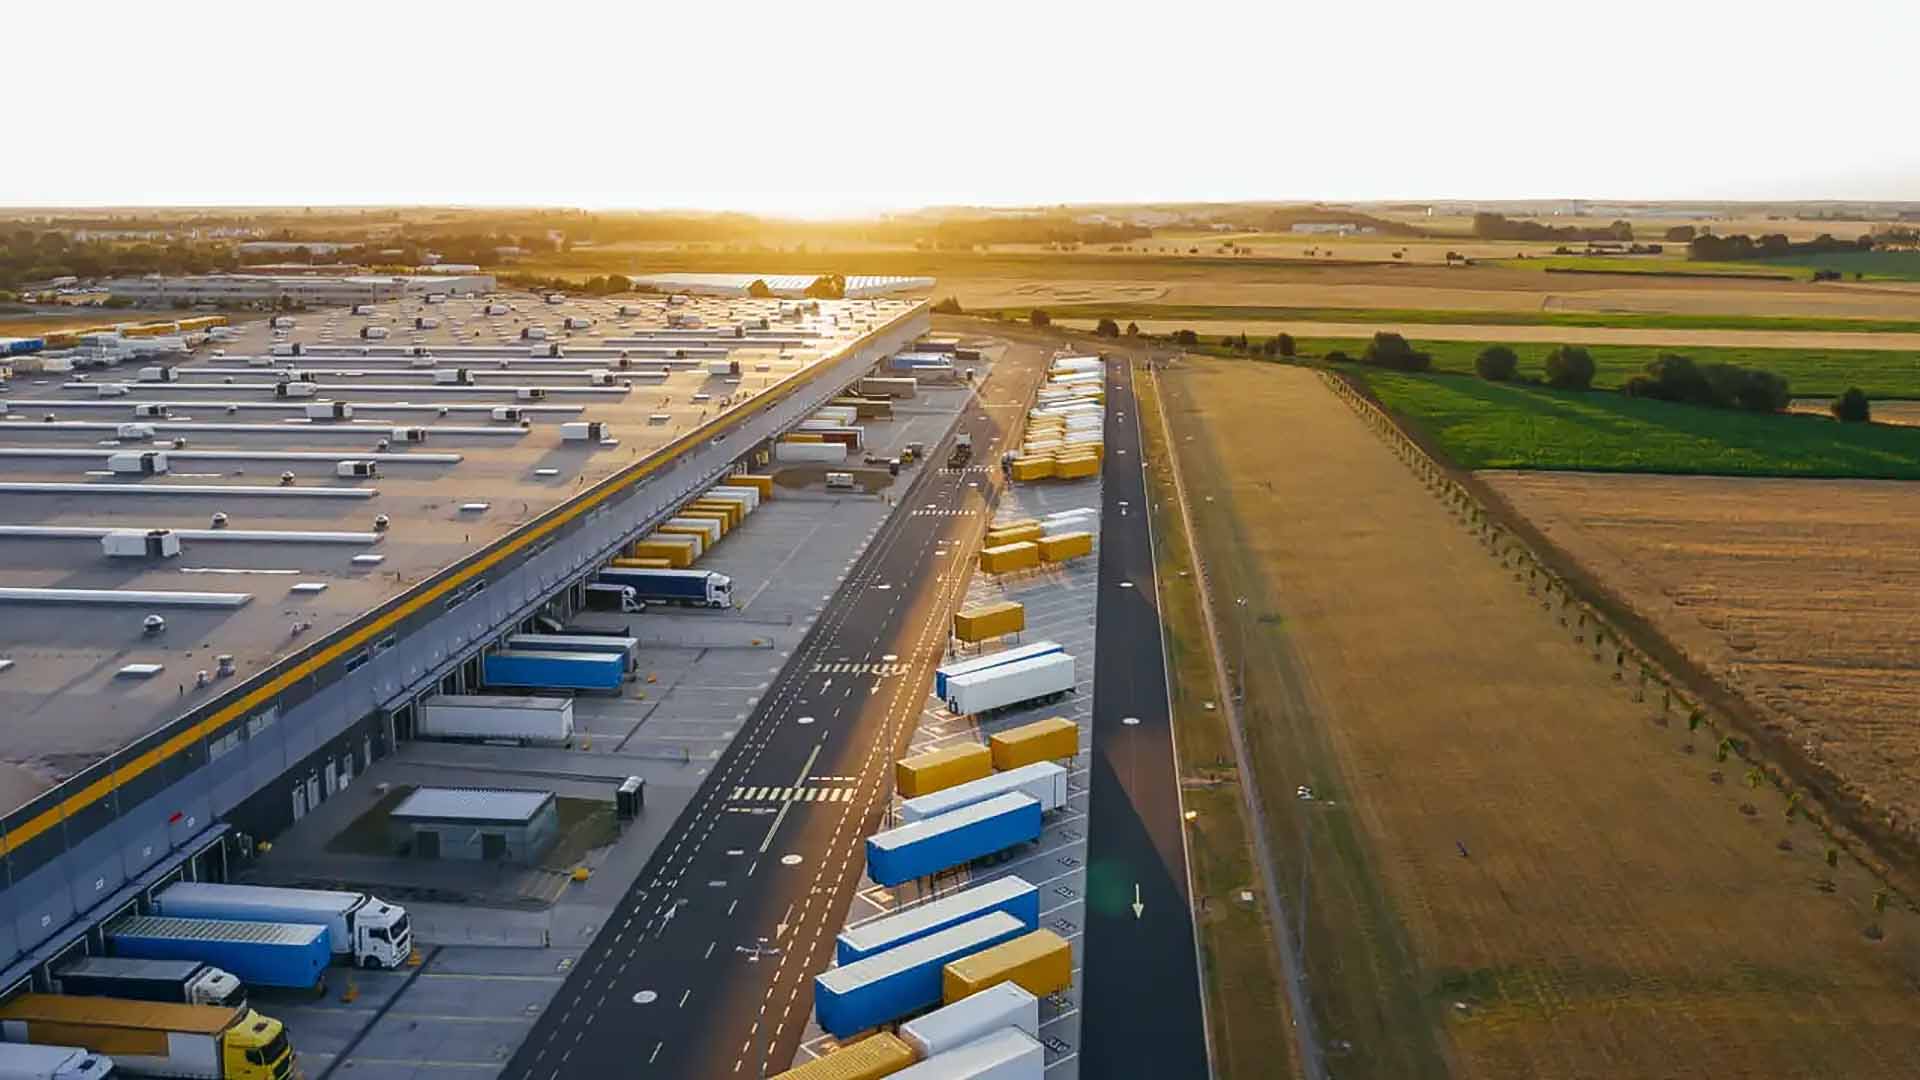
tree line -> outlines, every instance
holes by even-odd
[[[1495,212],[1479,212],[1474,215],[1472,228],[1475,236],[1482,239],[1508,241],[1612,241],[1631,242],[1634,238],[1632,226],[1627,220],[1616,220],[1605,227],[1555,226],[1528,219],[1513,219]]]

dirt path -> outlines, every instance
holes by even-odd
[[[1398,332],[1413,340],[1533,342],[1597,345],[1642,345],[1688,347],[1730,347],[1906,350],[1920,350],[1920,333],[1845,333],[1802,331],[1689,330],[1613,327],[1520,326],[1469,324],[1350,323],[1254,320],[1142,320],[1137,323],[1144,333],[1168,334],[1181,329],[1195,330],[1204,340],[1244,333],[1251,337],[1268,337],[1283,332],[1299,337],[1366,338],[1379,331]],[[1092,330],[1093,320],[1057,319],[1055,323],[1078,330]]]
[[[1313,1000],[1337,1076],[1905,1077],[1911,1074],[1911,1032],[1920,1028],[1920,925],[1891,912],[1885,941],[1867,940],[1875,879],[1849,861],[1828,869],[1820,835],[1786,816],[1777,793],[1751,790],[1655,701],[1636,702],[1629,682],[1614,682],[1612,658],[1562,625],[1309,370],[1198,360],[1163,381],[1218,610],[1238,609],[1222,644],[1245,655],[1247,726],[1268,806],[1292,805],[1312,826],[1307,961]],[[1297,817],[1269,824],[1282,869],[1301,865]]]

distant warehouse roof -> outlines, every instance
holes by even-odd
[[[755,283],[764,284],[768,295],[786,298],[804,298],[808,290],[824,275],[765,275],[734,273],[695,273],[675,272],[636,276],[632,279],[637,286],[659,291],[703,295],[745,297],[753,294]],[[871,298],[906,292],[930,290],[936,282],[930,277],[852,276],[845,279],[845,297],[858,299]]]
[[[522,824],[532,821],[555,796],[550,792],[504,789],[420,788],[405,798],[391,813],[390,818],[397,821],[439,821],[446,822]]]

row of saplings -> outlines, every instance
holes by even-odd
[[[1630,377],[1621,390],[1629,396],[1684,404],[1769,413],[1786,412],[1793,399],[1786,379],[1772,372],[1729,363],[1699,364],[1684,355],[1666,353],[1647,363],[1644,373]],[[1588,390],[1597,370],[1590,352],[1576,345],[1554,347],[1545,357],[1543,384],[1556,389]],[[1399,334],[1378,333],[1363,354],[1362,362],[1404,371],[1424,371],[1430,367],[1430,355],[1413,350]],[[1506,345],[1492,345],[1482,350],[1475,359],[1476,374],[1489,381],[1510,382],[1519,379],[1517,353]],[[1833,417],[1844,422],[1867,422],[1870,418],[1870,404],[1866,394],[1857,387],[1846,390],[1829,405]],[[1344,355],[1329,354],[1331,360],[1346,360]]]

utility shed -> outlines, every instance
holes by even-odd
[[[420,788],[401,801],[390,814],[390,826],[396,843],[417,858],[526,863],[536,862],[554,842],[558,831],[558,811],[553,792],[502,789]]]

